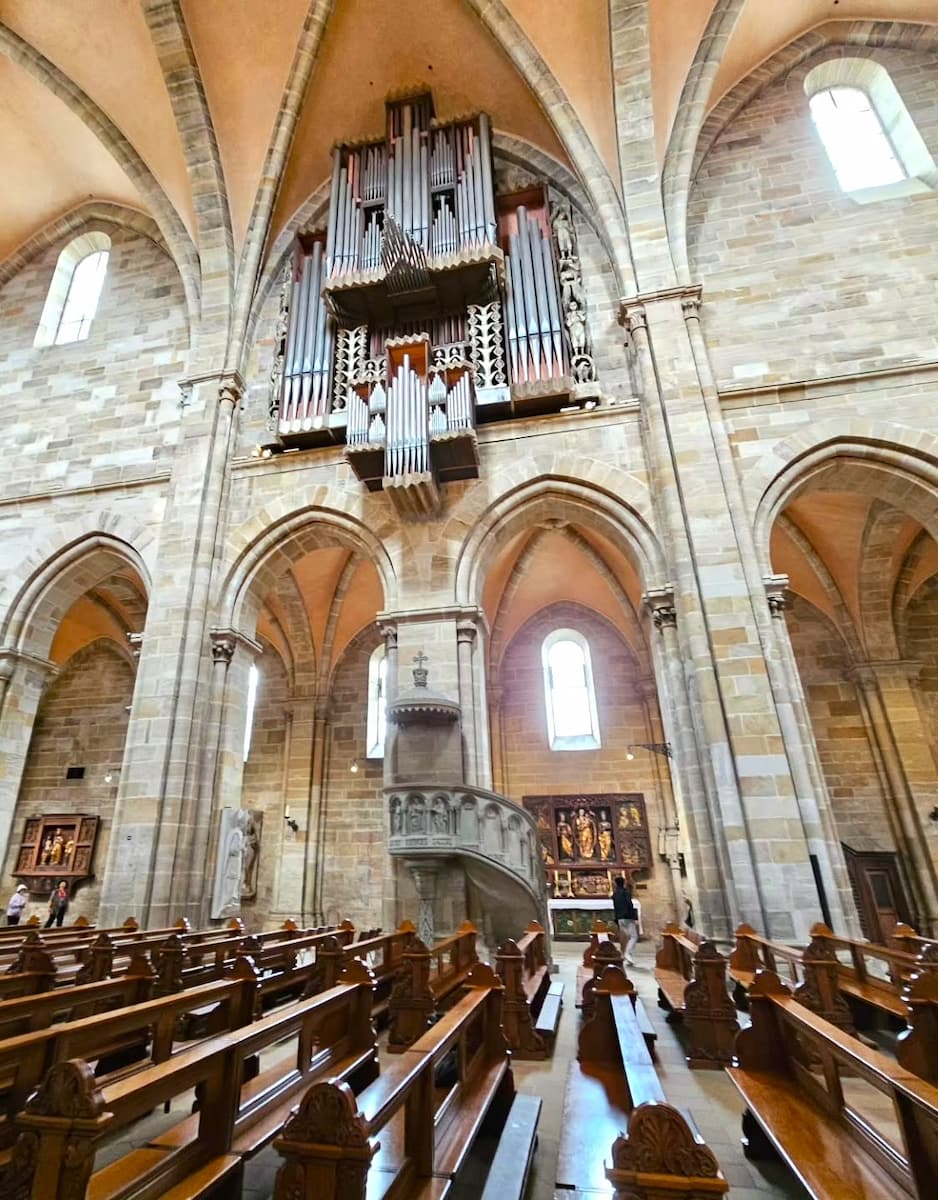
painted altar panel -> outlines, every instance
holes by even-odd
[[[614,876],[621,873],[633,881],[635,876],[652,868],[651,848],[644,795],[639,793],[617,793],[603,795],[525,796],[522,801],[537,823],[541,854],[553,896],[609,897]]]
[[[61,878],[69,881],[73,893],[77,883],[91,875],[94,846],[97,834],[98,817],[86,814],[62,814],[29,818],[26,823],[13,874],[28,886],[31,893],[50,893]]]

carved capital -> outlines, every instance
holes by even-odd
[[[216,664],[229,665],[233,658],[236,646],[235,640],[228,636],[212,634],[211,644],[211,648],[213,660]]]
[[[212,656],[215,663],[227,666],[232,662],[235,653],[239,647],[244,649],[253,658],[262,654],[263,650],[260,644],[241,632],[233,629],[215,627],[210,630],[210,636]]]
[[[478,632],[475,622],[468,620],[457,622],[457,643],[462,644],[473,644],[477,638]]]
[[[229,378],[222,381],[219,386],[218,395],[218,399],[220,404],[228,407],[231,411],[239,405],[243,392],[243,387],[241,383],[233,378]]]
[[[126,636],[135,659],[139,659],[144,636],[143,632],[128,632]]]
[[[669,585],[650,589],[642,597],[643,606],[650,615],[656,628],[660,631],[676,627],[676,611],[673,588]]]
[[[647,331],[647,313],[643,303],[623,302],[620,308],[620,322],[630,336],[634,337],[637,332],[641,330]]]
[[[683,297],[680,304],[685,321],[696,320],[700,319],[701,298],[699,294]]]
[[[410,871],[419,899],[426,901],[431,901],[435,898],[438,869],[436,864],[417,861],[408,861],[406,865]]]
[[[789,577],[783,573],[764,577],[764,584],[768,606],[773,618],[783,618],[785,610],[789,607],[790,602],[789,589]]]
[[[398,630],[396,624],[390,623],[379,625],[379,629],[384,640],[386,651],[390,652],[397,649],[398,643]]]
[[[652,617],[655,627],[660,631],[666,628],[676,628],[677,620],[675,606],[666,604],[655,606],[652,610]]]

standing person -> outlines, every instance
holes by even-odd
[[[57,927],[61,927],[69,905],[68,887],[66,881],[61,881],[50,898],[49,911],[49,916],[45,924],[45,928],[50,928],[54,923]]]
[[[615,917],[618,925],[620,945],[624,953],[626,965],[633,966],[632,951],[638,940],[638,915],[633,902],[630,890],[626,885],[624,877],[616,876],[614,880],[613,903]]]
[[[28,889],[26,885],[20,884],[9,900],[6,912],[6,920],[8,926],[14,926],[18,925],[28,902]]]

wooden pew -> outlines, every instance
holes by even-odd
[[[889,940],[890,947],[917,957],[924,952],[929,951],[929,961],[935,961],[931,954],[938,954],[938,940],[920,935],[914,928],[900,921],[893,930]]]
[[[142,1002],[149,998],[154,976],[151,965],[144,954],[133,959],[127,973],[119,977],[68,988],[51,990],[14,999],[0,1001],[0,1040],[47,1027],[55,1022],[72,1020]]]
[[[450,996],[454,995],[466,980],[477,961],[476,946],[477,929],[466,920],[455,934],[440,941],[429,949],[414,934],[408,946],[402,953],[400,971],[390,994],[388,1051],[399,1054],[414,1043],[428,1027],[433,1015]]]
[[[577,1061],[570,1063],[565,1091],[556,1181],[558,1189],[608,1196],[608,1181],[622,1200],[656,1200],[665,1196],[678,1200],[694,1200],[726,1193],[729,1187],[714,1156],[687,1117],[667,1103],[635,1016],[632,1000],[634,992],[622,969],[608,966],[594,991],[595,1006],[591,1020],[585,1021],[579,1033]]]
[[[908,1013],[908,1028],[899,1034],[896,1045],[896,1058],[900,1066],[938,1087],[938,973],[930,969],[914,975],[902,994]],[[932,967],[931,958],[924,957],[929,953],[927,949],[920,958]]]
[[[97,1015],[52,1026],[0,1041],[0,1147],[9,1146],[14,1138],[13,1119],[23,1108],[30,1093],[37,1087],[54,1064],[73,1057],[98,1064],[95,1075],[107,1075],[147,1060],[157,1064],[171,1057],[186,1028],[185,1018],[195,1011],[202,1011],[205,1034],[239,1028],[251,1022],[256,981],[251,971],[242,977],[201,986],[178,995],[148,1001]]]
[[[900,991],[914,974],[923,970],[938,970],[938,954],[930,950],[924,960],[907,952],[852,939],[838,937],[826,925],[818,924],[811,929],[811,945],[805,955],[825,947],[837,962],[838,988],[848,998],[855,1023],[864,1028],[877,1013],[884,1013],[902,1023],[906,1020],[906,1007]],[[850,963],[844,963],[837,953],[849,955]]]
[[[485,1116],[506,1111],[515,1091],[507,1050],[501,1031],[502,985],[490,967],[476,962],[465,982],[466,993],[436,1024],[388,1065],[379,1078],[355,1098],[349,1088],[331,1080],[310,1089],[274,1144],[284,1161],[275,1181],[274,1200],[353,1200],[392,1195],[400,1200],[442,1200],[466,1158]]]
[[[800,949],[762,937],[750,926],[744,923],[737,928],[735,946],[729,957],[729,974],[734,983],[733,999],[740,1011],[748,1011],[748,992],[758,971],[767,970],[781,975],[780,962],[784,967],[784,971],[791,983],[796,984],[800,982],[802,953]]]
[[[726,961],[713,942],[704,939],[693,940],[677,926],[669,925],[663,931],[661,948],[656,955],[655,977],[659,988],[659,1005],[669,1011],[669,1020],[680,1022],[686,1036],[687,1048],[686,1061],[691,1068],[720,1068],[732,1059],[734,1039],[739,1029],[735,1008],[727,990]]]
[[[56,1063],[17,1119],[18,1136],[11,1161],[0,1172],[0,1195],[35,1200],[196,1200],[200,1197],[239,1196],[243,1161],[265,1146],[279,1130],[298,1094],[315,1080],[327,1077],[352,1080],[361,1087],[375,1076],[377,1056],[370,1016],[372,981],[366,969],[354,963],[340,984],[319,996],[277,1012],[239,1030],[212,1037],[158,1065],[146,1067],[99,1088],[89,1065],[82,1058]],[[194,1090],[200,1098],[200,1109],[148,1144],[95,1171],[95,1156],[104,1138],[111,1139],[157,1106]],[[276,1046],[281,1057],[257,1077],[243,1084],[245,1063]]]
[[[47,992],[56,986],[56,966],[51,956],[42,948],[31,944],[28,948],[24,949],[17,962],[18,970],[0,976],[0,1001]]]
[[[760,971],[749,992],[752,1025],[737,1036],[735,1064],[727,1071],[748,1107],[743,1119],[744,1148],[751,1158],[775,1151],[787,1162],[808,1192],[819,1200],[894,1200],[898,1197],[932,1200],[938,1175],[938,1090],[797,1003],[776,974]],[[874,1103],[864,1085],[877,1096]]]
[[[504,986],[503,1008],[503,1028],[508,1045],[514,1057],[521,1060],[544,1060],[551,1052],[559,1019],[563,988],[559,982],[550,1014],[540,1021],[551,985],[546,954],[545,931],[537,921],[530,923],[520,941],[509,939],[498,948],[495,958],[495,969]]]

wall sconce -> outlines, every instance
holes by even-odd
[[[357,758],[352,760],[349,769],[352,774],[357,774],[359,770],[359,766]]]
[[[285,806],[284,811],[284,818],[288,826],[294,833],[298,833],[299,827],[298,822],[290,817],[290,811],[289,806]]]
[[[631,761],[635,759],[634,750],[640,748],[670,759],[673,757],[670,743],[656,743],[640,743],[628,746],[626,756],[627,760]]]
[[[929,813],[929,819],[933,822],[938,822],[938,806],[934,806]]]

